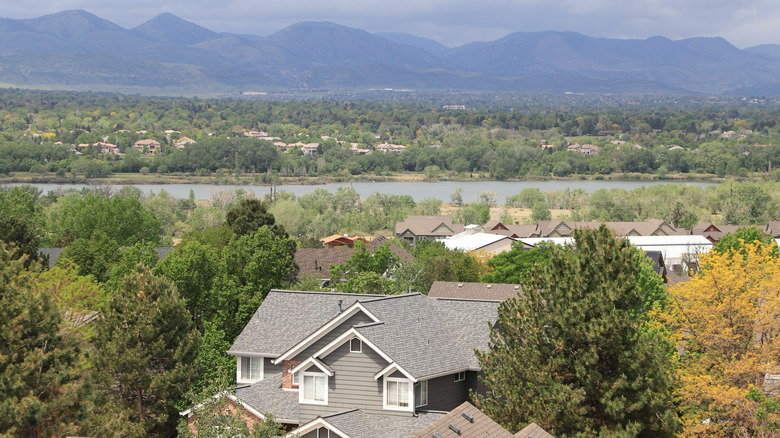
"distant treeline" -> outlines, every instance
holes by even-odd
[[[294,176],[385,174],[395,172],[425,172],[429,177],[478,175],[497,179],[608,175],[617,173],[668,174],[693,174],[743,177],[757,171],[775,174],[772,166],[780,155],[778,127],[780,112],[771,105],[738,101],[713,102],[692,100],[632,106],[596,103],[588,110],[574,100],[567,106],[559,100],[488,102],[473,97],[470,101],[481,105],[463,110],[449,110],[438,104],[407,101],[392,102],[342,101],[277,102],[228,100],[170,99],[82,94],[0,91],[0,173],[21,172],[68,174],[102,178],[114,172],[203,174],[228,173]],[[261,132],[284,143],[319,143],[316,153],[306,156],[298,147],[283,153],[272,141],[243,137],[249,131]],[[372,149],[384,142],[408,147],[401,153],[355,154],[352,149]],[[152,156],[131,148],[140,139],[159,140],[161,148]],[[82,147],[76,155],[74,146],[100,142],[115,144],[121,154],[102,154],[99,147]],[[574,144],[598,146],[597,152],[588,154],[568,148]],[[197,141],[178,150],[173,143],[185,136]]]

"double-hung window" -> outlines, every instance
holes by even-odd
[[[327,404],[328,388],[328,378],[326,374],[322,373],[311,373],[303,372],[302,377],[303,391],[300,391],[300,402],[310,404]]]
[[[384,409],[394,410],[412,411],[412,386],[410,380],[403,378],[397,378],[385,377],[385,395],[384,400],[385,404]]]
[[[238,357],[238,372],[237,381],[240,383],[252,383],[263,379],[263,362],[264,358],[260,357]]]

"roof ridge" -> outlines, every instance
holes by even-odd
[[[487,302],[492,303],[499,302],[499,303],[503,300],[495,299],[497,300],[483,299],[474,299],[464,298],[444,297],[431,297],[436,300],[449,301],[453,301],[476,302]]]
[[[299,294],[314,295],[349,296],[362,297],[367,296],[372,297],[376,297],[380,298],[386,295],[374,294],[370,294],[348,293],[338,292],[316,291],[302,291],[282,289],[270,289],[272,290],[268,293],[273,292],[278,292],[288,294]]]
[[[404,298],[419,295],[423,295],[419,292],[412,293],[397,295],[366,295],[369,296],[373,296],[374,298],[367,300],[359,300],[359,302],[364,303],[380,301],[389,299],[398,298]],[[365,295],[363,294],[353,294],[356,295]]]

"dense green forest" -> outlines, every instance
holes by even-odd
[[[280,102],[256,100],[209,100],[11,91],[1,91],[0,96],[0,173],[27,172],[40,176],[105,177],[117,172],[189,176],[254,175],[257,182],[270,182],[284,176],[315,176],[388,175],[400,172],[420,172],[431,178],[459,178],[482,177],[499,179],[650,174],[660,177],[746,177],[756,173],[778,176],[772,166],[780,153],[778,127],[780,113],[774,103],[755,100],[713,100],[692,98],[668,100],[587,97],[455,96],[423,99]],[[160,149],[151,155],[132,148],[134,142],[151,138],[161,143]],[[274,142],[320,145],[308,156],[297,146],[283,152]],[[386,142],[407,147],[401,153],[381,153],[373,148]],[[76,147],[100,142],[116,145],[119,153],[102,154],[99,147]],[[597,145],[597,154],[572,149],[573,145]],[[173,145],[184,136],[197,141],[178,149]],[[466,103],[465,109],[448,109],[443,103]],[[260,138],[245,137],[250,130],[268,135]],[[353,149],[365,149],[374,153],[356,155]]]

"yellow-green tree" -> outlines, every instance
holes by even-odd
[[[715,251],[701,257],[701,272],[689,281],[678,285],[671,290],[679,312],[681,348],[684,352],[680,362],[680,400],[686,436],[703,436],[722,437],[745,436],[768,437],[780,436],[780,411],[778,403],[778,392],[780,385],[780,261],[773,243],[769,245],[753,242],[722,252]]]

